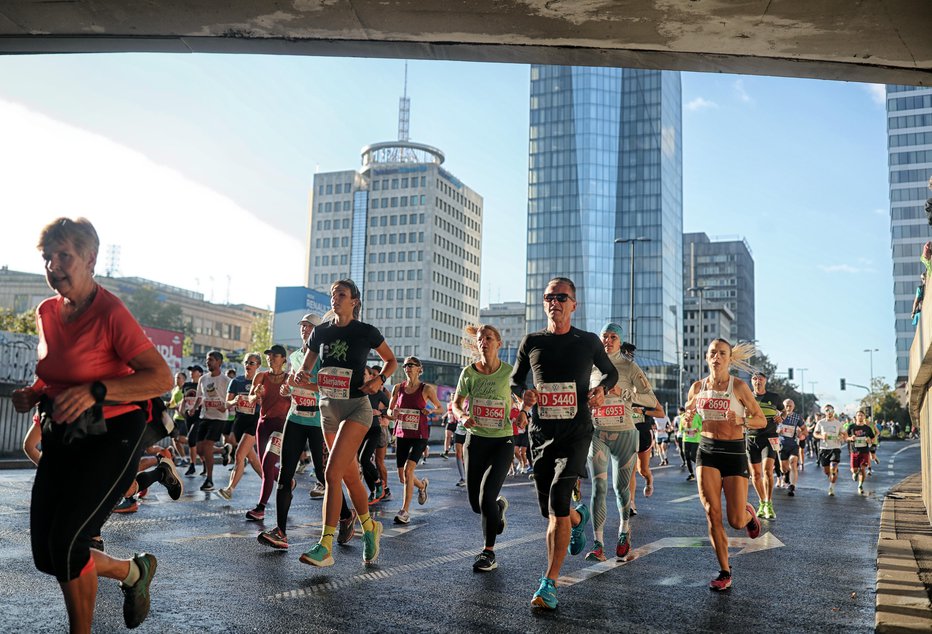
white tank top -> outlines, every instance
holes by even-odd
[[[734,377],[732,376],[725,391],[718,391],[708,388],[707,379],[703,379],[702,388],[696,398],[696,410],[704,421],[721,421],[725,419],[728,411],[734,411],[737,418],[741,419],[745,417],[745,407],[737,398],[734,393]]]

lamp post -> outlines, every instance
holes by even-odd
[[[670,305],[669,308],[674,315],[674,316],[676,351],[677,365],[677,399],[678,403],[682,403],[682,383],[683,361],[680,352],[680,333],[678,329],[678,313],[676,305]]]
[[[805,416],[806,410],[805,406],[806,397],[805,388],[805,382],[804,378],[805,372],[809,369],[805,368],[797,368],[796,370],[800,373],[801,399],[802,399],[801,408],[800,408]]]
[[[698,310],[698,329],[697,348],[698,352],[697,357],[697,371],[696,380],[698,380],[702,373],[701,361],[703,357],[704,340],[704,335],[703,328],[704,324],[703,305],[704,292],[709,288],[700,286],[695,286],[687,289],[690,292],[697,293],[699,297]]]
[[[870,357],[870,369],[869,398],[871,409],[871,418],[875,417],[874,416],[874,407],[875,405],[873,393],[873,352],[879,352],[879,349],[866,349],[863,351],[869,353]]]
[[[618,238],[614,240],[614,244],[630,244],[629,259],[630,266],[629,279],[629,319],[628,336],[630,344],[636,344],[634,314],[634,265],[635,243],[640,242],[649,242],[650,238],[641,236],[633,238]]]

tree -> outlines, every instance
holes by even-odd
[[[0,330],[15,333],[37,335],[36,318],[34,311],[28,311],[18,314],[8,309],[0,309]]]
[[[250,345],[250,351],[257,351],[261,352],[270,348],[273,343],[272,339],[271,316],[267,317],[258,317],[253,321]]]
[[[141,325],[181,332],[184,328],[183,314],[179,305],[163,301],[154,289],[147,286],[143,286],[122,298],[127,308]]]
[[[873,379],[872,394],[866,395],[861,401],[861,408],[869,408],[875,421],[879,422],[888,421],[898,422],[904,430],[911,427],[910,419],[908,411],[900,402],[895,391],[881,376]]]

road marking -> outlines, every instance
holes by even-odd
[[[909,445],[897,451],[893,454],[894,457],[905,451],[909,449],[915,448],[921,446],[917,443],[914,444],[910,445]]]
[[[502,486],[503,488],[506,487],[529,486],[534,485],[534,481],[529,481],[527,482],[523,482],[504,484]]]
[[[560,577],[558,581],[558,587],[567,587],[592,578],[664,548],[705,547],[710,541],[708,537],[670,537],[661,539],[632,550],[628,557],[622,561],[610,560],[593,565]],[[785,545],[771,533],[767,531],[756,539],[744,538],[729,538],[729,548],[739,547],[743,548],[735,556],[781,547]]]
[[[368,581],[378,581],[402,574],[420,571],[432,567],[451,563],[459,560],[473,558],[476,554],[476,549],[471,549],[432,558],[412,564],[407,564],[384,569],[374,568],[369,572],[343,579],[322,581],[303,588],[287,591],[263,598],[268,601],[274,601],[299,598],[317,595]],[[501,542],[496,544],[496,551],[543,539],[546,533],[541,532]],[[328,575],[323,579],[331,579]]]
[[[895,474],[895,472],[891,469],[892,470],[888,470],[887,473],[888,476],[894,476]]]
[[[698,499],[701,495],[698,493],[692,495],[679,498],[671,500],[670,503],[678,503],[685,502],[691,500]]]

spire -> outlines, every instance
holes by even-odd
[[[398,141],[410,141],[410,136],[409,132],[410,128],[410,100],[407,96],[407,78],[408,64],[406,59],[404,69],[404,86],[403,95],[399,101],[398,136]]]

